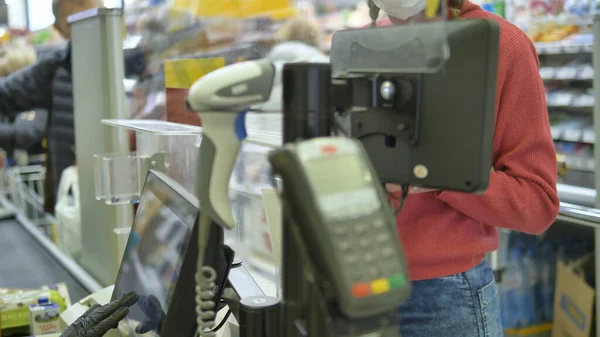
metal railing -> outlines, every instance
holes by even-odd
[[[3,194],[8,197],[17,210],[21,213],[48,235],[51,235],[50,223],[46,215],[44,208],[44,181],[46,173],[46,168],[40,165],[34,165],[32,166],[20,166],[3,169],[0,173],[0,183],[2,187]]]

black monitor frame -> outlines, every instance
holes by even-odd
[[[167,315],[161,315],[160,324],[157,328],[160,332],[160,336],[179,337],[190,337],[195,335],[197,329],[195,292],[196,282],[195,274],[198,251],[198,234],[197,219],[200,213],[198,200],[180,185],[161,172],[150,170],[147,175],[144,190],[148,189],[162,201],[164,197],[164,190],[171,197],[178,198],[185,209],[193,208],[197,211],[194,219],[182,219],[182,221],[189,221],[193,227],[189,235],[189,240],[185,251],[177,280],[170,288],[170,301]],[[224,245],[224,234],[223,229],[215,224],[212,227],[210,243],[205,256],[205,264],[212,266],[217,270],[218,279],[215,283],[219,286],[215,290],[215,310],[221,306],[220,300],[222,296],[233,260],[234,254],[230,248]],[[173,213],[180,214],[177,209],[170,208]],[[119,294],[113,293],[113,300]]]
[[[440,69],[434,72],[398,73],[377,68],[377,64],[389,64],[391,59],[411,61],[414,56],[407,49],[420,45],[427,46],[425,41],[429,38],[440,44],[434,37],[425,36],[431,23],[416,24],[337,32],[334,36],[331,56],[334,100],[333,105],[344,113],[349,124],[349,136],[361,140],[382,182],[472,193],[484,191],[489,184],[490,171],[492,167],[492,147],[495,120],[497,69],[499,48],[499,25],[493,20],[477,19],[473,20],[460,20],[444,23],[449,51],[449,57]],[[396,94],[390,101],[382,95],[382,84],[393,84]],[[405,37],[396,45],[389,45],[391,36]],[[434,59],[434,64],[442,64],[439,59]],[[359,48],[362,53],[352,53]]]

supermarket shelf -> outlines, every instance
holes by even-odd
[[[576,66],[548,67],[540,67],[540,75],[543,80],[552,80],[567,81],[580,80],[589,81],[593,80],[594,72],[593,66],[589,65],[580,65]]]
[[[595,133],[593,136],[587,137],[579,137],[575,139],[571,139],[567,137],[562,136],[560,137],[553,137],[553,140],[559,142],[570,142],[588,144],[592,145],[595,144]]]
[[[535,43],[535,47],[539,55],[547,55],[572,54],[588,53],[592,53],[593,49],[593,43],[580,44],[576,44],[560,41],[558,42],[551,42]]]
[[[595,101],[594,96],[590,94],[586,93],[560,92],[562,93],[553,93],[547,94],[547,107],[583,108],[590,108],[594,107]]]
[[[596,190],[590,188],[586,188],[569,185],[561,184],[557,184],[559,199],[567,205],[571,204],[578,205],[585,207],[594,207],[596,198]]]
[[[561,203],[560,212],[557,218],[558,221],[564,221],[568,223],[582,226],[594,229],[600,229],[600,210],[593,208],[582,206],[566,203]]]
[[[542,18],[533,18],[529,21],[533,25],[540,25],[549,24],[561,26],[588,26],[593,24],[593,18],[588,16],[584,17],[567,16],[561,17],[551,17],[545,16]]]

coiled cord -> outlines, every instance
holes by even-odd
[[[379,16],[380,11],[379,7],[375,4],[373,0],[368,0],[369,13],[371,20],[371,27],[373,28],[377,27],[377,20]]]
[[[216,304],[214,301],[214,290],[216,287],[215,281],[217,277],[217,273],[214,268],[207,266],[202,266],[201,270],[196,273],[196,295],[195,299],[196,303],[196,308],[198,331],[198,335],[201,337],[213,337],[217,335],[213,330],[215,326],[215,320],[217,315],[216,310]]]

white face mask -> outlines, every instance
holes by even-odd
[[[424,10],[426,6],[426,0],[372,0],[378,7],[389,15],[400,19],[405,20],[416,15]]]

